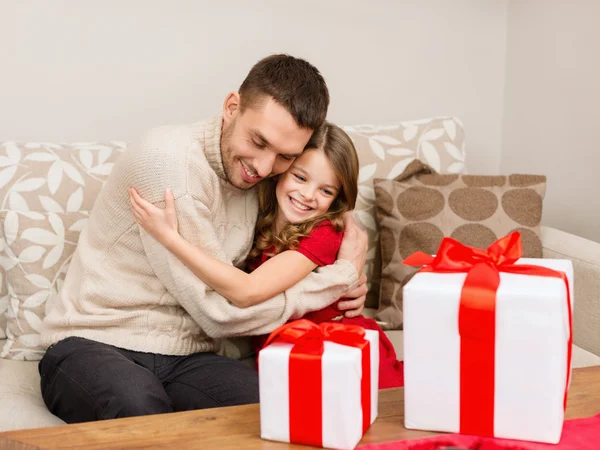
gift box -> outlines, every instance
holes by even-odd
[[[573,269],[571,261],[563,260],[522,258],[520,234],[515,232],[495,242],[487,251],[465,246],[452,239],[445,238],[435,257],[418,253],[410,256],[403,263],[423,268],[405,285],[403,293],[405,384],[405,428],[554,443],[560,441],[571,369],[573,286]]]
[[[379,356],[378,333],[361,327],[336,323],[324,323],[317,325],[307,320],[299,320],[285,325],[274,331],[259,354],[259,376],[261,435],[263,439],[330,448],[347,449],[355,448],[363,435],[377,417]]]

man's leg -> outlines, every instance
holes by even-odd
[[[133,360],[127,351],[104,344],[82,338],[72,337],[61,341],[49,348],[39,365],[42,395],[49,410],[67,423],[73,423],[168,412],[173,410],[171,401],[158,378],[149,370]],[[148,355],[149,361],[153,363],[155,355]]]
[[[211,353],[199,353],[183,357],[163,357],[164,365],[156,371],[163,381],[166,391],[173,403],[174,410],[179,411],[256,403],[259,401],[258,388],[258,373],[254,370],[237,360]]]

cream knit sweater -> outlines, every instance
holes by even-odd
[[[95,204],[87,225],[82,232],[63,286],[44,322],[42,341],[46,346],[70,336],[78,336],[136,351],[173,355],[216,350],[215,338],[268,333],[291,318],[298,318],[309,312],[329,305],[357,285],[358,275],[349,261],[339,260],[333,265],[319,269],[285,292],[259,305],[245,309],[237,308],[201,281],[164,247],[137,225],[130,210],[128,188],[134,186],[143,198],[162,207],[165,188],[171,188],[175,196],[180,232],[185,239],[222,260],[237,265],[243,262],[251,247],[258,206],[255,190],[243,191],[235,188],[225,180],[220,147],[222,116],[218,115],[208,121],[186,126],[165,127],[152,130],[138,146],[131,147],[120,158]]]

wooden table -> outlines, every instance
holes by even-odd
[[[22,450],[61,449],[86,449],[109,450],[125,448],[132,449],[265,449],[304,449],[308,447],[260,440],[259,408],[257,404],[233,407],[212,409],[139,417],[27,430],[12,431],[0,433],[0,449]],[[362,439],[361,444],[382,442],[430,436],[434,433],[404,429],[403,388],[380,390],[379,401],[379,417]],[[600,366],[574,370],[566,418],[584,418],[600,413]]]

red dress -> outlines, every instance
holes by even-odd
[[[338,310],[337,305],[339,301],[321,310],[306,314],[302,319],[308,319],[316,323],[320,323],[337,319],[336,322],[351,325],[357,325],[367,329],[379,331],[380,362],[379,373],[379,389],[404,386],[403,363],[397,360],[394,347],[379,325],[372,319],[361,316],[353,318],[343,317],[343,313]],[[310,235],[300,240],[298,251],[319,266],[329,265],[334,263],[343,238],[343,233],[336,231],[330,221],[324,221],[312,230]],[[261,255],[249,264],[253,271],[271,257],[266,250]],[[254,349],[257,353],[263,346],[268,336],[254,336],[251,341]]]

